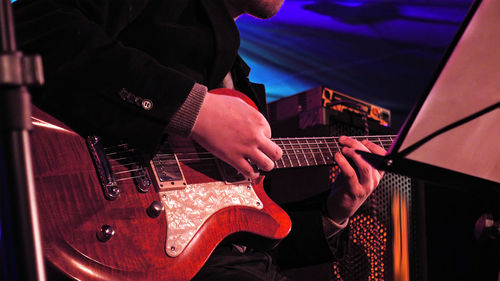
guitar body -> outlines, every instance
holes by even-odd
[[[258,196],[258,208],[235,202],[223,204],[210,213],[200,217],[198,213],[211,209],[203,205],[197,211],[196,206],[189,198],[195,197],[198,202],[218,201],[213,196],[205,198],[205,190],[214,185],[230,190],[234,186],[223,181],[217,176],[218,172],[216,165],[200,165],[179,161],[186,185],[186,189],[161,190],[156,178],[149,173],[154,183],[148,192],[138,192],[135,180],[124,180],[119,182],[120,195],[113,201],[104,196],[100,178],[86,140],[49,115],[34,107],[33,118],[35,126],[31,138],[35,179],[44,253],[47,260],[64,273],[73,278],[81,280],[189,280],[199,271],[217,245],[225,238],[233,233],[244,232],[264,237],[273,242],[278,242],[287,235],[291,227],[290,219],[284,211],[267,197],[262,186],[263,177],[244,184]],[[168,235],[176,226],[180,232],[185,228],[180,224],[174,225],[180,219],[186,225],[191,223],[191,214],[199,221],[186,241],[181,251],[174,256],[166,252],[175,248],[168,245]],[[163,202],[165,209],[157,218],[148,215],[147,208],[155,201]],[[109,240],[103,242],[97,236],[103,225],[110,225],[115,233]],[[180,140],[174,150],[191,150],[191,140]],[[110,159],[110,163],[117,170],[127,170],[119,161]],[[184,218],[168,216],[173,212],[183,211]],[[170,199],[178,201],[169,208]]]

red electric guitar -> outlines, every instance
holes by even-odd
[[[106,147],[98,137],[83,138],[56,119],[34,107],[33,118],[34,130],[31,136],[34,171],[45,258],[64,273],[73,278],[83,280],[189,280],[198,272],[218,244],[228,236],[239,233],[266,238],[271,247],[289,234],[291,223],[287,214],[266,195],[262,186],[263,177],[253,181],[241,177],[230,167],[214,157],[186,138],[169,139],[168,143],[149,163],[144,163],[138,153],[126,144]],[[333,165],[333,154],[340,149],[337,137],[314,138],[282,138],[272,139],[283,149],[283,157],[275,163],[276,168]],[[392,136],[364,136],[385,148],[392,143]],[[247,102],[251,102],[247,97],[241,96]]]

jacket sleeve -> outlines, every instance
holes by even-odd
[[[195,84],[192,79],[174,70],[161,65],[153,58],[140,50],[126,46],[119,41],[119,34],[147,9],[148,1],[128,0],[19,0],[13,4],[17,39],[20,48],[25,54],[38,53],[43,57],[46,82],[44,87],[33,92],[34,103],[68,125],[81,134],[98,134],[112,140],[124,140],[136,146],[151,156],[159,142],[171,118],[182,105]]]

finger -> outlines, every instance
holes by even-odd
[[[387,152],[384,148],[368,140],[364,140],[360,142],[371,152],[378,155],[385,155]]]
[[[382,156],[387,154],[387,151],[382,147],[368,140],[364,140],[360,142],[366,147],[373,153]],[[376,181],[377,185],[379,181],[380,181],[384,174],[384,171],[380,170],[376,170],[376,174],[375,172],[374,175],[377,175]]]
[[[343,136],[339,138],[340,143],[349,147],[345,150],[348,156],[352,158],[358,168],[358,172],[364,176],[362,178],[360,174],[360,179],[363,184],[369,180],[370,180],[371,176],[375,176],[375,180],[377,185],[383,173],[375,169],[362,158],[363,157],[354,151],[356,150],[360,150],[368,152],[373,152],[385,154],[385,150],[381,147],[367,140],[364,140],[360,142],[350,137]],[[366,147],[365,144],[369,145],[370,148]]]
[[[270,159],[267,155],[260,150],[257,149],[253,154],[248,156],[248,159],[254,164],[261,170],[266,171],[271,171],[274,167],[274,161]]]
[[[370,152],[368,148],[366,147],[360,142],[352,138],[344,136],[339,137],[339,141],[342,145],[360,150],[367,151],[365,152]]]
[[[357,153],[356,153],[354,148],[347,147],[343,147],[342,149],[342,153],[352,159],[354,163],[356,166],[359,176],[359,182],[364,185],[364,184],[368,183],[372,180],[372,176],[374,171],[374,168],[369,164]]]
[[[370,152],[371,151],[360,142],[352,138],[344,136],[339,137],[339,142],[344,145],[346,146],[341,149],[343,153],[348,156],[355,161],[355,163],[358,167],[366,163],[367,164],[364,160],[359,154],[354,151],[356,150],[360,150],[368,152]]]
[[[256,179],[260,174],[254,170],[254,169],[247,160],[243,159],[238,161],[233,165],[231,165],[235,168],[242,174],[246,177],[252,179]]]
[[[334,158],[341,170],[343,175],[348,182],[350,187],[351,186],[355,186],[359,184],[358,179],[358,178],[355,171],[344,156],[340,153],[335,153]]]
[[[354,151],[356,150],[360,150],[368,152],[374,152],[369,149],[363,144],[364,141],[360,142],[352,138],[344,136],[341,136],[338,141],[342,144],[347,146],[342,149],[343,153],[351,158],[354,162],[358,170],[360,183],[364,185],[367,184],[374,183],[370,185],[376,186],[379,182],[384,173],[375,169],[368,163],[362,158],[363,157]],[[378,152],[385,151],[384,149],[368,141],[370,143],[373,145],[372,148]]]
[[[266,138],[267,139],[262,140],[258,148],[273,161],[276,161],[282,158],[282,150],[277,144]]]

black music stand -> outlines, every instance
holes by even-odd
[[[396,140],[385,157],[359,151],[365,160],[377,168],[418,178],[427,181],[458,187],[472,186],[483,187],[489,186],[500,187],[500,52],[497,47],[500,42],[500,18],[497,13],[500,9],[500,1],[492,0],[475,1],[459,30],[424,95],[414,108],[400,131]]]

